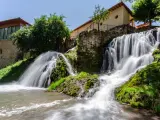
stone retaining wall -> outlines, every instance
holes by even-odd
[[[104,50],[107,45],[112,39],[126,34],[133,33],[135,32],[135,28],[132,27],[128,25],[122,25],[113,28],[107,31],[99,31],[95,30],[89,31],[85,31],[81,33],[80,32],[78,43],[78,48],[77,52],[78,56],[77,61],[77,70],[79,71],[83,71],[91,73],[94,71],[95,72],[100,72],[101,64],[102,66],[103,52]]]

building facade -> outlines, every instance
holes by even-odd
[[[11,40],[9,40],[10,35],[20,29],[25,26],[27,26],[31,25],[22,19],[20,18],[16,18],[14,19],[7,20],[3,21],[0,21],[0,68],[2,68],[10,64],[14,63],[17,57],[18,51],[18,50]]]
[[[121,2],[108,9],[109,13],[109,15],[107,19],[103,21],[101,21],[100,30],[103,31],[108,30],[114,27],[125,24],[131,24],[129,25],[134,26],[134,23],[131,10],[122,2]],[[74,38],[78,36],[81,32],[89,30],[98,29],[98,25],[91,20],[88,21],[80,26],[73,30],[71,34],[71,38]]]

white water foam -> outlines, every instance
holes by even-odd
[[[45,88],[29,87],[28,87],[16,84],[9,84],[7,85],[0,85],[0,93],[11,92],[15,92],[23,90],[45,90]]]

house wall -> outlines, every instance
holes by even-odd
[[[116,26],[122,25],[125,24],[129,24],[130,22],[130,15],[127,10],[126,10],[124,6],[122,6],[110,12],[110,14],[108,18],[109,19],[105,19],[107,20],[100,22],[103,24],[101,25],[100,26],[100,30],[103,31],[108,30]],[[71,34],[71,38],[74,38],[75,37],[80,33],[87,30],[98,29],[98,25],[92,22],[87,24],[86,25],[81,27],[75,31],[74,30]],[[118,16],[118,18],[115,17]]]
[[[2,68],[6,66],[15,62],[18,52],[18,50],[15,45],[14,46],[11,40],[0,40],[0,68]]]
[[[125,8],[126,7],[122,6],[123,12],[123,24],[129,24],[130,22],[130,20],[131,16]]]
[[[84,31],[85,31],[91,26],[92,22],[90,23],[89,23],[85,25],[84,26],[79,28],[79,29],[76,30],[71,33],[71,38],[75,38],[78,34]]]
[[[108,19],[103,22],[103,24],[116,26],[124,24],[123,23],[123,7],[119,7],[121,8],[117,8],[116,10],[112,11],[111,12]],[[117,19],[115,18],[118,14],[118,18]]]

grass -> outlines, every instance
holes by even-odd
[[[62,77],[61,79],[53,83],[48,87],[48,91],[56,90],[56,89],[59,85],[65,81],[64,77],[63,79]]]
[[[21,60],[17,62],[2,69],[0,69],[0,81],[1,85],[2,83],[6,83],[14,81],[17,81],[18,79],[27,68],[31,63],[32,61],[33,63],[33,58],[29,58],[31,59],[27,59]]]

